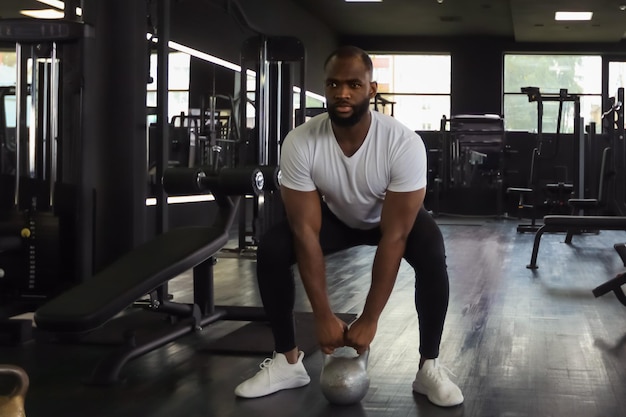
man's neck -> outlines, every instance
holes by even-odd
[[[352,156],[360,147],[364,141],[370,128],[372,115],[371,112],[367,112],[358,123],[352,126],[339,126],[332,122],[332,127],[336,140],[346,156]]]

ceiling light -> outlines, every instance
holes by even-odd
[[[381,2],[384,0],[345,0],[345,2],[359,2],[363,3],[368,2]]]
[[[573,12],[557,11],[555,14],[555,20],[560,21],[587,21],[592,20],[593,12]]]
[[[61,11],[53,9],[43,9],[39,10],[20,10],[20,14],[30,17],[40,19],[61,19],[64,17],[64,13]]]

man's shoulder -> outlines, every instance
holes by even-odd
[[[328,115],[325,113],[314,117],[304,123],[297,126],[288,133],[285,139],[285,141],[294,143],[294,146],[305,146],[305,144],[316,140],[319,136],[324,134],[328,123],[329,125]]]
[[[297,126],[289,132],[283,141],[282,146],[286,145],[293,150],[309,148],[312,146],[316,146],[319,142],[319,138],[327,133],[326,129],[330,124],[327,113],[317,115],[304,123]]]

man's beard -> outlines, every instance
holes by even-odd
[[[335,109],[336,105],[334,105],[328,109],[329,118],[332,122],[338,126],[343,127],[351,127],[357,124],[369,110],[370,100],[368,98],[353,106],[352,109],[353,111],[351,115],[347,117],[343,117],[338,114]]]

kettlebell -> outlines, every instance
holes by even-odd
[[[25,370],[18,366],[5,364],[0,364],[0,375],[10,375],[16,377],[17,383],[10,396],[0,396],[0,416],[5,417],[25,417],[24,402],[25,396],[29,386],[29,378]]]
[[[320,384],[322,392],[328,401],[333,404],[342,405],[348,405],[356,403],[362,400],[369,389],[370,381],[367,371],[367,366],[369,350],[359,355],[355,349],[351,347],[346,346],[337,349],[331,354],[324,354],[324,363],[320,378]]]

